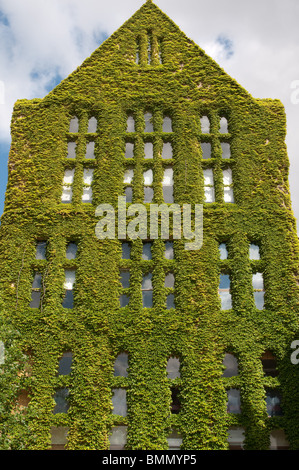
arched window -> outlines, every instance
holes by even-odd
[[[167,373],[167,377],[170,379],[173,379],[180,378],[180,362],[179,358],[171,356],[168,360],[166,368]]]

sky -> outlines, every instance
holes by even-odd
[[[299,221],[299,185],[297,181],[299,164],[299,0],[183,0],[155,0],[156,5],[168,15],[190,39],[196,43],[233,78],[254,97],[279,99],[284,104],[287,120],[287,134],[286,141],[290,163],[289,181],[294,215]],[[0,0],[0,215],[2,214],[7,180],[7,164],[10,145],[10,124],[14,103],[19,99],[43,98],[62,80],[74,71],[108,37],[142,6],[143,0],[66,0]]]

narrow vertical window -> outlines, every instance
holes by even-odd
[[[77,254],[78,247],[76,243],[72,242],[69,242],[66,248],[66,257],[68,260],[72,260],[76,258]]]
[[[133,158],[134,156],[134,144],[130,142],[127,142],[125,148],[125,158]]]
[[[69,350],[68,352],[64,352],[62,356],[59,360],[58,369],[58,375],[70,375],[71,371],[72,363],[72,354]]]
[[[72,185],[74,180],[74,176],[75,170],[73,169],[67,169],[64,174],[63,185],[61,200],[64,203],[70,203],[72,200]]]
[[[225,369],[222,376],[225,377],[230,377],[237,376],[238,374],[238,362],[235,356],[229,353],[226,353],[223,360],[223,365],[225,368]]]
[[[127,426],[116,426],[112,428],[112,433],[110,437],[109,438],[110,446],[110,450],[124,450],[127,440]]]
[[[174,259],[174,253],[173,242],[167,241],[166,243],[165,241],[165,246],[164,255],[165,259],[171,260]]]
[[[83,185],[84,183],[82,198],[82,202],[87,203],[91,203],[92,201],[92,188],[93,174],[94,170],[89,168],[85,168],[83,174]]]
[[[144,202],[146,203],[150,203],[152,202],[154,193],[153,190],[152,186],[151,186],[153,182],[153,173],[152,169],[150,169],[143,173],[144,183]]]
[[[149,112],[148,112],[144,114],[144,121],[145,125],[144,132],[149,133],[150,133],[154,131],[153,124],[153,117],[151,113]]]
[[[223,310],[227,310],[232,308],[232,302],[230,290],[230,276],[227,274],[221,274],[220,277],[219,290],[219,294],[221,302],[221,309]]]
[[[76,142],[68,142],[68,149],[67,158],[71,159],[75,159],[76,157],[76,150],[77,146]]]
[[[266,393],[266,404],[268,417],[281,416],[283,415],[282,407],[281,406],[281,402],[282,398],[280,392],[276,390],[267,390]]]
[[[149,274],[144,275],[142,281],[142,291],[143,307],[147,308],[151,308],[153,305],[153,294],[152,277],[152,273],[147,273]]]
[[[126,132],[132,133],[130,132],[135,132],[135,121],[133,116],[131,115],[129,115],[127,119],[127,127]]]
[[[204,188],[205,202],[210,203],[215,202],[215,197],[214,182],[213,171],[210,167],[209,169],[205,169],[203,172],[204,178]]]
[[[40,306],[41,297],[42,283],[42,275],[39,273],[35,273],[34,278],[32,285],[31,298],[30,307],[33,308],[39,308]]]
[[[259,246],[255,244],[250,244],[249,249],[249,256],[250,260],[259,260],[260,258],[260,253]]]
[[[70,120],[69,131],[71,133],[78,133],[79,129],[79,121],[77,117],[76,116],[74,117]]]
[[[95,117],[91,117],[88,122],[88,133],[96,133],[97,129],[97,119]]]
[[[130,259],[131,255],[131,244],[127,242],[122,242],[122,259]]]
[[[145,142],[144,147],[144,155],[145,159],[153,159],[153,143],[151,142]]]
[[[223,134],[229,133],[228,132],[228,123],[226,118],[225,117],[221,117],[220,122],[220,127],[219,132]]]
[[[123,291],[120,296],[120,307],[124,307],[128,305],[129,303],[129,297],[127,289],[129,289],[130,285],[130,272],[127,270],[120,270],[120,280]]]
[[[173,151],[172,144],[169,142],[163,142],[162,153],[162,159],[172,159],[173,157]]]
[[[171,167],[167,167],[164,171],[164,177],[162,183],[163,194],[164,202],[167,203],[172,203],[174,202],[173,191],[173,170]]]
[[[128,354],[126,353],[120,353],[116,358],[114,364],[114,376],[117,377],[128,377]]]
[[[172,119],[168,116],[164,116],[163,120],[162,131],[164,133],[172,133]]]
[[[163,64],[163,43],[162,39],[159,39],[158,41],[158,45],[159,51],[158,49],[159,64]]]
[[[201,133],[204,134],[209,134],[210,132],[210,121],[208,117],[207,116],[203,116],[200,120],[201,129]]]
[[[212,157],[211,150],[211,144],[206,142],[202,142],[201,144],[202,156],[203,159],[210,159]]]
[[[152,61],[152,38],[150,32],[148,35],[147,54],[148,52],[148,64],[150,65]]]
[[[69,390],[66,388],[61,388],[56,390],[54,397],[55,403],[55,407],[53,411],[54,414],[61,413],[67,413],[69,409],[69,401],[68,403]]]
[[[65,270],[65,280],[64,284],[65,294],[62,305],[64,308],[71,309],[74,307],[74,292],[73,292],[75,281],[76,274],[75,270]]]
[[[47,241],[38,241],[36,247],[36,254],[35,258],[38,260],[46,260],[46,259]]]
[[[152,258],[152,243],[150,242],[145,242],[143,243],[142,258],[144,260],[151,260]]]
[[[125,417],[126,415],[127,417],[127,409],[126,394],[126,390],[121,388],[117,388],[112,390],[113,394],[112,400],[113,408],[113,414]]]
[[[3,365],[5,361],[5,346],[3,342],[4,341],[0,341],[0,365]]]
[[[219,246],[219,251],[220,259],[223,260],[227,259],[228,258],[228,254],[227,247],[225,243],[221,243]]]
[[[172,387],[171,390],[172,403],[171,404],[171,413],[173,414],[177,414],[180,412],[181,408],[181,404],[179,394],[180,392],[178,387]]]
[[[226,142],[222,142],[221,145],[222,158],[225,159],[229,159],[231,157],[231,153],[230,144]]]
[[[175,279],[174,274],[170,272],[166,275],[165,280],[164,286],[167,288],[169,288],[174,289]],[[172,292],[168,294],[166,298],[166,308],[168,309],[175,308],[174,293]]]
[[[262,356],[261,360],[264,374],[267,377],[278,377],[277,361],[274,355],[269,351],[265,351],[265,352]]]
[[[227,392],[228,401],[227,402],[227,412],[233,414],[239,414],[242,412],[241,411],[240,390],[236,389],[229,389]]]
[[[172,431],[170,435],[169,435],[167,439],[169,448],[169,450],[173,451],[174,450],[180,450],[182,443],[182,436],[176,431]]]
[[[87,159],[95,159],[95,142],[93,141],[89,141],[91,142],[87,142],[86,146],[86,150],[85,157]]]
[[[180,362],[179,358],[175,357],[170,357],[167,362],[166,370],[168,379],[174,380],[172,379],[180,378]]]
[[[127,203],[131,203],[133,198],[133,190],[132,186],[134,174],[134,170],[133,168],[129,168],[125,171],[124,178],[125,191],[126,201]]]
[[[227,170],[223,170],[223,177],[224,197],[224,202],[229,203],[233,203],[234,201],[233,191],[232,184],[233,183],[232,178],[232,173],[231,169],[225,169]]]
[[[264,307],[264,291],[263,274],[259,272],[252,275],[252,284],[254,292],[254,295],[255,305],[257,309],[262,310]]]

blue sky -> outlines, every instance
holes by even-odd
[[[293,208],[296,218],[299,219],[299,187],[297,183],[299,166],[299,135],[298,131],[299,117],[299,32],[298,24],[299,12],[299,0],[252,0],[248,2],[237,0],[185,0],[183,5],[181,0],[156,0],[156,4],[193,40],[229,74],[256,98],[278,98],[284,103],[287,119],[287,143],[290,162],[290,185]],[[7,178],[7,164],[10,141],[10,123],[14,102],[19,99],[41,98],[72,72],[109,36],[116,30],[143,4],[143,0],[112,0],[108,2],[99,0],[0,0],[0,215],[2,214]]]

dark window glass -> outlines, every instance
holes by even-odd
[[[56,404],[54,408],[54,414],[61,413],[67,413],[69,408],[68,395],[69,397],[69,390],[66,388],[62,388],[57,390],[56,391],[54,398]]]
[[[268,390],[266,394],[266,400],[267,412],[269,417],[278,416],[282,416],[283,412],[281,406],[281,395],[278,391],[272,390],[273,391]]]
[[[122,245],[122,259],[130,259],[131,253],[131,245],[128,243],[127,242],[123,242]]]
[[[72,353],[70,352],[64,352],[62,356],[59,361],[58,374],[59,375],[68,375],[71,373],[72,357]]]
[[[38,308],[40,307],[41,293],[40,291],[32,291],[31,295],[31,299],[30,306],[32,308]]]
[[[228,400],[227,405],[227,409],[228,413],[235,414],[240,414],[241,412],[240,393],[240,391],[236,389],[229,389],[227,392]]]
[[[171,407],[171,411],[173,414],[177,414],[179,413],[181,409],[181,405],[179,397],[179,389],[175,387],[171,389],[172,401]]]
[[[37,243],[36,248],[36,259],[39,260],[45,260],[46,258],[46,254],[47,242],[45,241],[41,241]]]
[[[74,295],[73,290],[66,290],[64,299],[62,304],[63,308],[72,309],[74,306]]]
[[[128,354],[126,353],[120,353],[116,358],[114,365],[114,376],[128,377]]]
[[[152,247],[152,243],[150,242],[145,242],[147,243],[143,243],[142,259],[145,260],[151,260],[152,258],[152,253],[151,251]]]
[[[128,305],[129,303],[129,296],[126,294],[121,294],[120,297],[120,307],[124,307]]]
[[[278,374],[277,365],[277,361],[275,357],[270,351],[266,351],[262,356],[261,361],[262,359],[262,364],[264,375],[267,376],[276,377]]]

